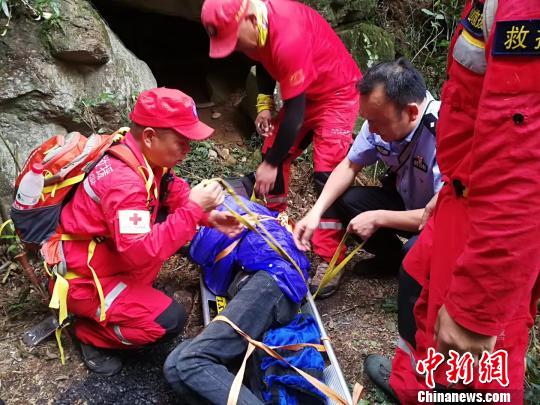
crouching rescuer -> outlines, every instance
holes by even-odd
[[[210,136],[214,130],[198,120],[195,105],[191,98],[178,90],[157,88],[141,93],[130,115],[133,125],[122,141],[107,150],[74,193],[70,201],[62,208],[58,231],[41,249],[48,263],[54,263],[53,257],[61,257],[54,269],[62,268],[50,286],[55,290],[60,290],[60,284],[68,285],[66,300],[68,312],[75,316],[74,328],[76,337],[81,343],[83,358],[88,368],[98,373],[112,375],[121,369],[123,363],[109,349],[135,349],[179,334],[184,327],[186,316],[184,308],[168,296],[152,287],[163,263],[195,235],[198,225],[214,226],[232,236],[241,230],[241,225],[229,214],[213,210],[224,199],[223,190],[217,183],[201,184],[191,189],[187,183],[175,176],[171,168],[183,161],[190,150],[190,142],[204,139]]]

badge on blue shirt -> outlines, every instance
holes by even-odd
[[[427,173],[428,168],[426,163],[425,162],[423,157],[419,155],[418,155],[414,157],[413,162],[413,166],[418,169],[422,170],[423,172]]]

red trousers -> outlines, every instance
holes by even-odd
[[[404,261],[403,269],[423,287],[422,292],[414,309],[417,330],[416,335],[416,349],[400,338],[393,362],[390,384],[402,403],[407,404],[416,404],[418,390],[427,390],[425,376],[417,374],[415,368],[418,361],[426,358],[427,349],[431,347],[435,348],[434,331],[437,315],[448,289],[453,267],[466,241],[468,225],[466,198],[456,196],[452,187],[446,184],[440,193],[436,210],[428,226],[422,232],[418,240]],[[521,404],[523,400],[524,360],[527,347],[531,315],[528,302],[524,302],[514,319],[506,326],[503,334],[498,337],[495,350],[502,349],[508,351],[508,373],[510,385],[502,388],[497,381],[487,384],[480,384],[477,377],[468,388],[512,393],[512,403]],[[446,375],[447,367],[442,363],[435,374],[435,382],[442,386],[448,386]],[[453,388],[466,388],[461,385]],[[475,378],[479,370],[475,369]]]
[[[176,336],[183,328],[186,319],[186,315],[183,307],[161,292],[155,289],[150,285],[143,285],[129,278],[114,276],[100,279],[105,298],[106,310],[106,320],[99,323],[99,311],[100,303],[93,279],[81,278],[70,280],[70,284],[67,303],[69,312],[75,315],[75,332],[77,337],[81,342],[102,348],[121,349],[135,349],[169,336]]]

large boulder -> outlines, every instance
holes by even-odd
[[[351,53],[361,70],[364,71],[378,62],[385,61],[394,60],[395,56],[394,38],[387,32],[381,28],[372,24],[366,23],[360,23],[352,27],[338,32],[338,34]]]
[[[0,120],[0,201],[6,203],[10,200],[13,182],[18,166],[22,165],[32,149],[52,135],[77,130],[83,133],[111,131],[127,123],[127,113],[131,107],[135,96],[142,90],[156,86],[156,82],[148,66],[133,55],[108,28],[85,0],[60,0],[61,19],[38,23],[28,16],[16,14],[6,35],[0,39]],[[97,37],[88,38],[91,34]]]
[[[377,4],[377,0],[303,0],[302,2],[316,9],[333,27],[355,21],[365,21],[370,19],[375,15]]]

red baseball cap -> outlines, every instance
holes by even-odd
[[[210,37],[210,50],[209,55],[213,58],[222,58],[228,56],[234,51],[237,42],[240,23],[245,15],[247,15],[249,0],[206,0],[202,6],[201,17],[202,22]]]
[[[157,128],[169,128],[190,139],[195,140],[202,140],[207,138],[212,135],[214,129],[201,122],[198,117],[195,104],[191,97],[176,89],[163,88],[155,88],[144,91],[139,95],[132,111],[129,116],[132,121],[141,126],[149,126]]]

